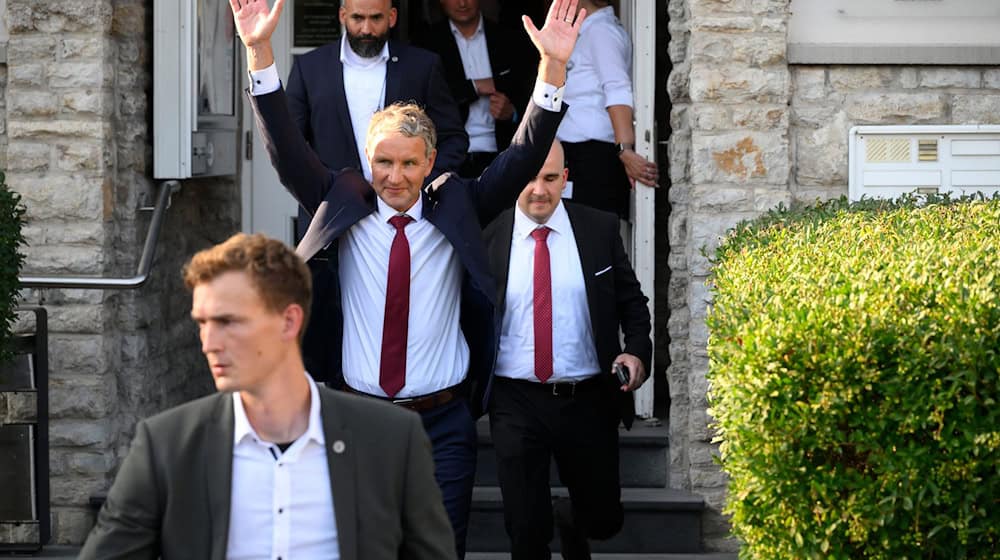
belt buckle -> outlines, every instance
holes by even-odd
[[[556,383],[552,384],[552,394],[555,396],[567,396],[561,392],[560,387],[564,387],[569,386],[569,392],[568,396],[573,397],[575,395],[575,391],[577,383],[573,382],[569,383]]]

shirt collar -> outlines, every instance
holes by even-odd
[[[348,43],[346,33],[342,37],[340,48],[340,60],[342,64],[354,67],[363,68],[369,68],[373,66],[387,62],[389,58],[389,52],[388,41],[384,44],[382,49],[377,56],[370,58],[365,58],[360,56],[352,49]]]
[[[401,213],[388,205],[380,197],[376,196],[377,212],[381,221],[385,223],[391,218]],[[422,218],[422,195],[420,195],[414,204],[409,209],[402,213],[413,218],[414,222],[419,222]]]
[[[617,20],[615,15],[613,6],[609,5],[595,11],[592,13],[588,13],[586,18],[582,24],[580,30],[580,34],[600,20]]]
[[[325,445],[325,436],[323,431],[319,396],[317,386],[310,376],[306,371],[305,375],[310,386],[310,406],[307,429],[303,435],[298,439],[307,441],[311,440],[321,445]],[[240,444],[248,435],[259,441],[263,441],[255,431],[250,423],[238,391],[232,393],[234,408],[234,446]],[[289,443],[287,442],[269,442],[273,443]]]
[[[479,34],[483,33],[484,26],[482,13],[480,13],[478,24],[476,30],[472,36],[467,39],[464,35],[450,19],[448,20],[449,26],[453,34],[457,37],[470,41],[476,38]]]
[[[544,224],[538,224],[523,212],[519,206],[515,206],[514,225],[514,239],[524,239],[530,236],[533,231],[542,225],[547,227],[554,232],[561,235],[566,235],[571,231],[571,227],[565,207],[560,199],[553,213]]]

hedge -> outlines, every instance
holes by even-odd
[[[6,363],[10,358],[9,340],[18,296],[18,276],[23,260],[23,256],[18,249],[24,242],[21,230],[23,222],[24,209],[20,202],[20,196],[6,187],[4,174],[0,171],[0,364]]]
[[[987,200],[867,201],[851,205],[844,199],[793,212],[779,210],[735,228],[714,254],[713,304],[709,314],[710,402],[723,468],[730,478],[725,512],[730,514],[734,533],[744,542],[740,558],[773,559],[823,558],[827,559],[1000,558],[1000,409],[997,405],[1000,364],[1000,199]]]

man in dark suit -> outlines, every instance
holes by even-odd
[[[410,101],[421,105],[433,121],[438,133],[438,157],[435,163],[438,172],[457,170],[466,156],[468,140],[453,99],[447,87],[439,58],[432,53],[388,38],[390,29],[396,25],[397,11],[390,0],[345,0],[339,11],[339,17],[345,33],[341,41],[325,45],[295,58],[287,83],[287,100],[292,116],[308,142],[328,168],[335,171],[348,167],[360,169],[370,181],[370,170],[363,152],[368,123],[374,111],[398,101]],[[298,235],[303,235],[310,216],[300,211]],[[277,73],[272,77],[263,79],[277,80]]]
[[[317,296],[304,346],[307,366],[318,378],[345,389],[392,401],[420,412],[434,450],[436,475],[455,532],[457,548],[462,555],[473,484],[477,444],[474,421],[481,411],[490,380],[497,335],[494,283],[489,271],[480,226],[509,206],[543,162],[562,114],[560,100],[567,62],[586,12],[576,13],[577,0],[555,0],[541,31],[527,20],[524,27],[541,54],[536,94],[510,147],[478,179],[464,180],[445,173],[423,188],[433,170],[436,153],[434,125],[423,111],[411,104],[393,105],[372,116],[365,149],[373,170],[371,184],[354,169],[330,171],[303,140],[288,113],[283,91],[250,90],[249,100],[279,179],[313,218],[296,252],[311,264]],[[278,0],[269,12],[265,0],[231,0],[238,30],[247,50],[249,70],[258,71],[274,64],[269,40],[284,1]]]
[[[440,0],[446,19],[431,26],[415,43],[441,56],[449,89],[456,102],[470,142],[468,154],[459,170],[462,177],[477,177],[496,156],[509,145],[519,117],[523,115],[531,92],[533,77],[538,60],[535,51],[521,30],[508,28],[483,17],[479,7],[479,0]]]
[[[512,541],[512,560],[549,559],[548,543],[553,533],[553,506],[549,485],[549,465],[553,455],[561,480],[569,490],[570,500],[556,500],[555,517],[560,530],[563,557],[574,560],[590,558],[587,538],[606,539],[619,532],[623,522],[618,465],[618,423],[630,428],[634,415],[633,391],[644,382],[651,357],[650,318],[647,303],[624,250],[616,215],[559,200],[568,174],[561,145],[556,141],[539,173],[520,194],[516,207],[500,215],[484,232],[490,252],[490,266],[497,280],[497,302],[503,314],[489,421],[497,457],[506,528]],[[621,382],[613,373],[614,366],[625,366],[628,375]],[[619,342],[619,327],[624,335],[624,351]]]
[[[385,404],[330,390],[314,382],[302,365],[300,341],[311,299],[311,274],[304,262],[282,243],[262,236],[238,234],[221,244],[196,254],[184,269],[185,284],[193,291],[192,318],[198,323],[201,345],[219,393],[175,408],[138,423],[132,445],[79,557],[83,559],[113,558],[214,559],[253,557],[361,560],[411,558],[454,558],[453,536],[434,480],[430,445],[416,414]]]

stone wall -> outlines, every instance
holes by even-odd
[[[128,277],[134,275],[151,214],[139,208],[154,203],[156,186],[152,180],[151,113],[152,29],[151,3],[144,0],[8,0],[7,20],[10,34],[2,106],[6,108],[0,156],[8,172],[8,184],[22,195],[27,211],[25,275]],[[106,491],[131,438],[136,420],[212,390],[188,313],[191,302],[178,277],[181,264],[195,251],[223,239],[240,228],[239,186],[230,179],[185,182],[182,191],[174,197],[162,233],[151,278],[145,287],[131,291],[63,290],[25,290],[24,305],[44,305],[50,311],[51,495],[54,543],[81,543],[94,521],[88,498]]]
[[[668,0],[670,40],[667,53],[674,65],[666,87],[671,107],[669,162],[671,216],[668,226],[670,281],[666,289],[671,314],[668,322],[671,364],[667,374],[670,386],[671,486],[704,495],[710,509],[703,522],[705,545],[709,550],[731,550],[737,547],[722,513],[727,481],[712,459],[717,453],[707,411],[708,332],[704,321],[710,303],[709,256],[722,236],[732,225],[779,205],[808,203],[848,194],[848,129],[860,124],[945,124],[1000,123],[1000,69],[972,67],[835,66],[790,66],[786,59],[787,0]]]

